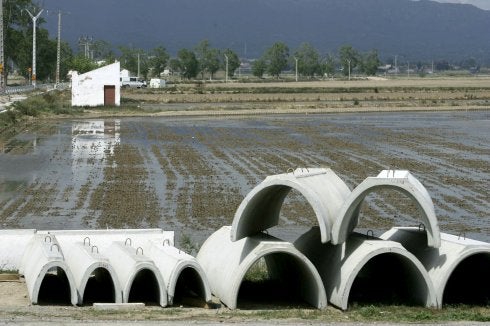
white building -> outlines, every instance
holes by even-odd
[[[71,72],[72,88],[72,106],[120,106],[120,62],[115,62],[115,63],[96,69],[80,75],[76,72]]]

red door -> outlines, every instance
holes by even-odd
[[[104,106],[115,106],[115,86],[111,85],[105,85],[104,88]]]

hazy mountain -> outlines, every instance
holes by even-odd
[[[435,1],[447,3],[469,4],[473,5],[486,10],[490,10],[490,0],[435,0]]]
[[[201,40],[208,39],[213,46],[221,48],[231,47],[242,56],[254,57],[259,55],[275,41],[284,41],[293,49],[303,42],[309,42],[324,53],[334,51],[343,44],[350,44],[361,50],[378,49],[383,58],[397,54],[403,60],[441,58],[452,59],[473,56],[478,60],[490,58],[490,12],[471,5],[442,3],[425,0],[416,1],[406,0],[82,0],[44,0],[45,8],[50,10],[46,25],[53,36],[56,32],[56,16],[51,14],[59,9],[69,13],[64,16],[62,37],[74,45],[82,34],[105,40],[115,45],[130,45],[149,49],[163,44],[172,54],[182,47],[192,48]]]

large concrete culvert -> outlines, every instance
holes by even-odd
[[[144,268],[135,273],[127,297],[127,302],[142,302],[148,305],[160,305],[161,294],[159,289],[160,285],[154,272],[154,271]]]
[[[120,292],[118,293],[115,286],[113,278],[110,271],[103,267],[99,267],[90,272],[85,285],[83,288],[83,292],[80,292],[80,296],[82,299],[83,304],[88,305],[95,303],[115,303],[120,301]]]
[[[44,275],[40,284],[37,297],[37,302],[32,302],[41,305],[72,305],[71,298],[73,289],[72,288],[69,280],[64,269],[58,266],[54,266],[49,268]]]
[[[316,287],[314,276],[312,277],[310,269],[302,263],[299,258],[288,253],[278,252],[266,255],[255,261],[247,270],[241,281],[237,299],[237,307],[243,309],[247,308],[266,307],[301,307],[311,305],[306,299],[311,295],[308,290]]]
[[[399,242],[420,260],[432,281],[437,297],[438,305],[459,303],[468,304],[488,305],[490,301],[490,244],[465,238],[464,235],[457,236],[441,233],[441,248],[428,248],[425,239],[425,232],[423,228],[393,228],[380,236],[384,239]]]
[[[231,309],[235,309],[239,303],[239,296],[251,294],[250,300],[260,302],[261,298],[270,294],[276,294],[275,299],[282,293],[292,298],[291,303],[303,302],[320,309],[326,307],[327,302],[324,288],[320,276],[310,261],[289,243],[267,235],[261,234],[232,242],[230,238],[230,227],[225,226],[218,230],[206,240],[198,254],[197,259],[208,277],[211,290],[223,303]],[[253,285],[247,289],[246,274],[259,261],[264,262],[268,278],[264,282]],[[284,301],[284,296],[277,301]],[[274,302],[267,301],[267,306]]]
[[[372,303],[391,303],[417,305],[431,307],[437,305],[436,297],[433,285],[426,271],[420,262],[410,253],[402,247],[399,243],[377,239],[354,233],[342,245],[320,244],[320,233],[318,228],[313,228],[295,242],[295,246],[312,261],[321,275],[330,303],[346,311],[351,302]]]
[[[468,304],[486,306],[490,306],[490,252],[487,253],[477,253],[469,256],[462,260],[454,270],[447,281],[443,296],[443,304]]]
[[[391,190],[401,192],[414,202],[420,211],[422,220],[426,230],[426,242],[429,247],[439,248],[440,244],[440,233],[433,203],[431,197],[426,189],[409,171],[399,170],[383,170],[375,177],[368,177],[352,191],[341,207],[338,212],[338,216],[332,228],[332,244],[339,244],[344,243],[358,223],[358,217],[361,205],[366,197],[371,193],[381,189]]]
[[[232,226],[231,237],[233,242],[259,233],[278,224],[282,206],[287,195],[293,189],[300,193],[306,200],[314,212],[320,228],[323,242],[329,241],[331,236],[331,228],[337,216],[338,211],[350,193],[350,188],[330,169],[297,169],[291,173],[269,176],[247,195],[238,208],[235,214]]]
[[[428,289],[426,283],[422,281],[423,277],[420,272],[411,260],[400,254],[386,252],[373,257],[360,269],[356,276],[349,292],[349,304],[380,304],[395,305],[425,306],[427,302],[427,295]]]

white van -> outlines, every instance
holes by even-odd
[[[143,80],[136,77],[120,77],[120,84],[122,88],[143,88],[147,87],[146,83],[147,82]]]

